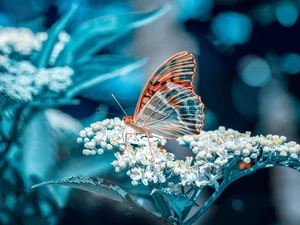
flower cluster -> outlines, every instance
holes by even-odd
[[[257,158],[263,154],[270,153],[274,159],[274,157],[290,157],[294,159],[299,159],[300,153],[300,145],[293,141],[286,143],[287,138],[284,136],[272,135],[270,134],[266,136],[261,135],[259,136],[250,136],[250,132],[243,133],[230,129],[226,129],[223,127],[219,127],[219,129],[214,131],[207,131],[209,132],[202,131],[200,135],[184,136],[178,140],[180,144],[188,146],[196,155],[196,161],[199,166],[208,162],[208,161],[213,162],[221,166],[226,164],[230,158],[239,157],[244,163],[249,164],[253,160],[257,160]]]
[[[30,29],[24,28],[14,28],[10,27],[4,28],[0,27],[0,53],[1,55],[5,55],[11,58],[24,59],[28,59],[31,55],[40,50],[42,43],[47,37],[46,33],[44,32],[36,34],[33,33]]]
[[[0,78],[0,94],[3,98],[2,101],[23,102],[27,102],[33,100],[35,96],[43,92],[54,93],[58,94],[64,92],[72,83],[71,77],[73,74],[73,70],[69,67],[59,67],[46,69],[42,68],[39,69],[35,67],[28,61],[23,61],[11,63],[11,61],[7,61],[2,57],[0,55],[0,67],[5,68],[5,72],[1,73]]]
[[[58,67],[46,69],[44,68],[39,69],[38,72],[35,77],[34,82],[34,86],[35,86],[39,89],[46,89],[51,92],[60,93],[64,92],[71,84],[72,86],[72,80],[71,78],[73,74],[73,70],[69,67],[65,66],[67,67]]]
[[[180,185],[189,185],[194,184],[200,187],[206,185],[217,186],[217,179],[221,176],[211,174],[212,170],[212,165],[193,165],[193,157],[187,157],[186,160],[176,160],[175,155],[161,148],[161,144],[165,144],[165,140],[161,140],[160,138],[152,137],[149,138],[150,146],[149,145],[147,136],[142,135],[132,134],[133,132],[131,128],[125,126],[124,122],[117,118],[113,119],[107,119],[103,121],[94,123],[80,132],[77,141],[79,143],[84,143],[84,147],[83,154],[89,155],[102,154],[106,151],[123,149],[121,154],[118,150],[115,154],[117,160],[113,161],[112,164],[117,172],[128,169],[127,174],[132,180],[132,185],[137,185],[141,183],[148,185],[150,181],[155,184],[164,183],[169,180],[167,190],[177,190],[178,185],[172,186],[173,179],[180,179]],[[125,147],[125,140],[129,133],[129,136]]]
[[[140,146],[148,145],[148,139],[142,135],[128,135],[130,134],[134,134],[134,131],[129,127],[125,127],[125,123],[117,117],[113,119],[106,119],[103,121],[94,123],[80,132],[76,142],[80,143],[84,143],[84,147],[83,154],[88,155],[93,155],[97,153],[99,154],[103,154],[105,150],[125,150],[125,143],[127,140],[127,143],[136,146]],[[151,142],[158,142],[160,139],[152,137],[150,139]]]
[[[32,64],[30,60],[33,60],[34,56],[41,48],[42,44],[47,38],[47,33],[44,32],[35,34],[30,30],[26,28],[0,28],[0,97],[0,106],[7,106],[16,102],[23,103],[36,99],[36,96],[41,96],[46,93],[52,96],[57,96],[64,92],[72,83],[71,77],[75,72],[69,67],[37,68]],[[67,33],[62,33],[59,40],[55,46],[59,46],[53,50],[51,57],[53,61],[62,49],[63,42],[67,41],[68,37]]]
[[[61,31],[58,36],[58,40],[54,46],[53,50],[50,57],[49,62],[50,65],[54,65],[57,58],[60,53],[64,48],[66,44],[70,39],[70,38],[69,34],[64,31]]]
[[[131,128],[127,128],[119,118],[116,118],[94,123],[80,132],[80,136],[77,141],[84,144],[85,148],[82,152],[87,155],[92,155],[98,153],[103,154],[105,150],[117,150],[124,149],[121,154],[118,150],[115,154],[116,160],[112,162],[116,172],[127,170],[127,175],[131,178],[133,186],[141,183],[147,186],[149,183],[158,184],[164,184],[161,190],[170,193],[179,191],[179,186],[191,185],[200,188],[207,186],[211,186],[218,189],[220,179],[224,177],[224,171],[230,164],[230,162],[235,162],[235,168],[238,162],[249,164],[257,162],[262,156],[268,154],[275,160],[276,157],[289,157],[293,159],[298,159],[300,155],[300,146],[294,142],[287,142],[284,136],[271,135],[250,137],[250,132],[243,133],[222,127],[213,131],[202,131],[200,135],[194,135],[184,136],[177,141],[182,145],[185,145],[190,148],[195,155],[194,157],[186,157],[186,160],[180,160],[176,159],[175,155],[161,148],[158,138],[150,138],[150,147],[146,136],[140,135],[129,135],[128,145],[124,146],[124,136],[132,132]]]
[[[128,127],[125,128],[125,123],[118,118],[114,119],[107,119],[101,122],[94,123],[89,127],[81,131],[77,140],[80,143],[84,143],[84,147],[83,154],[90,155],[99,154],[103,154],[105,150],[116,150],[123,149],[122,155],[120,152],[116,152],[115,155],[117,159],[112,164],[117,172],[128,169],[127,174],[132,180],[132,184],[136,185],[140,183],[147,185],[152,181],[154,184],[163,183],[174,178],[180,179],[180,184],[183,185],[195,183],[198,186],[210,185],[215,186],[218,177],[210,174],[211,168],[207,165],[200,166],[196,165],[192,165],[193,159],[192,157],[187,157],[186,160],[176,160],[175,155],[166,151],[161,149],[161,145],[166,141],[159,138],[149,137],[150,145],[149,147],[148,138],[143,135],[130,135],[134,132]],[[126,147],[124,144],[129,133]]]
[[[103,121],[94,123],[80,132],[76,142],[80,143],[84,143],[84,147],[83,154],[87,155],[102,154],[104,153],[104,150],[111,150],[115,147],[120,149],[122,142],[123,144],[122,131],[125,126],[124,122],[118,118],[113,119],[107,119]]]

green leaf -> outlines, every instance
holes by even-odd
[[[155,193],[159,193],[161,195],[165,198],[172,209],[177,215],[180,221],[183,219],[182,215],[185,209],[193,205],[193,203],[186,195],[180,194],[172,194],[166,193],[160,190],[155,190]]]
[[[101,55],[96,57],[90,62],[85,64],[81,64],[74,67],[76,72],[75,76],[73,76],[73,84],[67,92],[66,94],[67,98],[71,98],[75,96],[83,91],[108,79],[111,79],[115,77],[127,74],[133,70],[138,68],[145,64],[146,59],[130,59],[123,57],[117,56]]]
[[[124,30],[126,31],[119,31],[118,33],[114,34],[103,35],[99,36],[99,35],[92,38],[87,42],[85,42],[75,53],[74,51],[73,60],[71,63],[75,62],[76,63],[80,63],[84,61],[86,61],[97,53],[106,46],[110,44],[114,41],[123,36],[127,34],[130,31]]]
[[[68,12],[57,21],[48,31],[48,38],[43,44],[42,48],[39,53],[39,54],[36,58],[35,65],[40,68],[43,67],[47,67],[53,48],[57,40],[57,38],[59,34],[65,27],[71,18],[72,18],[78,7],[78,5],[74,3],[70,8]]]
[[[158,193],[155,193],[151,194],[151,196],[154,202],[157,209],[165,218],[169,218],[171,215],[170,207],[169,206],[166,202],[162,195],[161,195]]]
[[[107,73],[111,73],[117,70],[124,68],[133,66],[135,68],[134,69],[142,66],[148,61],[144,58],[139,59],[129,58],[125,56],[106,54],[102,54],[104,55],[99,55],[92,57],[87,61],[74,65],[73,68],[75,71],[74,81],[78,80],[78,74],[85,73],[96,73],[98,77],[99,75]],[[127,73],[121,73],[124,75]]]
[[[79,145],[73,142],[82,128],[79,122],[75,119],[67,114],[62,113],[61,111],[51,109],[46,111],[38,113],[33,117],[26,127],[24,131],[25,136],[22,142],[23,149],[22,154],[22,161],[21,165],[18,159],[17,161],[22,167],[22,172],[26,188],[30,188],[35,183],[52,178],[58,171],[58,165],[62,166],[65,165],[63,159],[58,157],[63,151],[67,152]],[[67,202],[69,190],[57,186],[55,187],[50,187],[49,190],[58,207],[64,207]],[[32,181],[27,177],[37,177],[39,180]],[[85,171],[89,171],[89,168]]]
[[[131,198],[129,196],[126,191],[120,188],[119,186],[115,185],[111,182],[98,177],[94,178],[90,177],[82,177],[76,176],[78,177],[70,177],[66,179],[61,179],[48,181],[32,186],[32,188],[38,187],[51,184],[55,184],[72,187],[75,188],[92,192],[96,193],[114,200],[121,202],[132,202]]]
[[[134,13],[122,15],[117,15],[105,16],[101,17],[88,21],[84,23],[75,30],[71,35],[70,41],[66,45],[64,49],[59,56],[57,61],[57,65],[70,65],[74,61],[83,60],[85,57],[100,51],[104,47],[123,35],[132,30],[152,22],[167,12],[170,8],[170,4],[164,4],[163,6],[155,10],[149,12],[139,13]],[[96,37],[98,42],[91,47],[82,48],[89,42],[93,39],[95,40]],[[79,58],[75,59],[75,54]]]
[[[44,180],[47,176],[50,173],[48,172],[53,170],[53,165],[56,165],[58,162],[57,152],[57,148],[51,127],[49,125],[49,121],[47,120],[47,116],[45,112],[40,112],[35,115],[27,125],[23,132],[24,138],[22,142],[22,172],[24,177],[28,177],[34,175],[40,177]],[[29,179],[25,179],[26,185],[29,189],[32,184]]]

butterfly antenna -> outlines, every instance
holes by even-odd
[[[106,112],[104,112],[98,109],[96,109],[95,112],[100,113],[110,114],[111,115],[122,116],[122,115],[114,113]]]
[[[114,99],[117,103],[126,116],[127,116],[127,114],[121,105],[118,101],[113,94],[111,94]]]

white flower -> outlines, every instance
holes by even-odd
[[[169,182],[167,186],[167,187],[161,189],[163,192],[171,194],[172,193],[174,193],[180,191],[179,186],[180,188],[180,184],[174,184],[173,182]]]
[[[50,91],[55,92],[61,92],[65,91],[67,87],[69,87],[72,83],[71,76],[72,76],[74,72],[71,68],[66,66],[67,67],[58,67],[47,69],[41,68],[36,75],[35,81],[35,85],[40,88],[44,87],[49,89]]]
[[[254,163],[264,157],[264,154],[271,154],[270,156],[277,160],[279,156],[285,160],[299,160],[300,150],[300,146],[294,142],[290,142],[286,143],[286,137],[274,135],[261,136],[263,135],[250,137],[250,132],[240,133],[232,129],[226,129],[221,126],[218,130],[210,131],[202,131],[200,135],[183,136],[182,138],[177,139],[180,144],[188,146],[196,156],[187,156],[185,161],[176,159],[174,154],[168,152],[160,146],[160,139],[155,137],[148,138],[142,134],[134,134],[126,135],[126,133],[135,133],[131,128],[125,127],[124,122],[117,118],[113,119],[107,119],[101,122],[97,122],[80,132],[79,142],[84,143],[89,155],[93,154],[92,150],[101,148],[102,150],[123,149],[122,155],[120,152],[115,153],[116,160],[111,163],[115,168],[116,173],[127,169],[126,174],[130,177],[133,185],[137,185],[162,184],[158,187],[165,193],[177,193],[182,190],[178,187],[187,185],[202,188],[205,186],[215,187],[216,191],[219,187],[219,181],[222,179],[229,167],[232,169],[237,167],[237,162]],[[266,167],[272,163],[266,162]],[[176,185],[172,182],[177,179]],[[87,135],[91,129],[91,135]]]
[[[139,134],[126,135],[128,133],[135,133],[130,127],[125,127],[124,121],[122,121],[117,117],[113,119],[106,119],[100,122],[96,122],[92,124],[88,127],[81,131],[80,130],[79,136],[78,143],[83,142],[96,142],[95,149],[101,148],[105,150],[110,150],[119,148],[120,149],[126,149],[129,145],[133,145],[139,147],[145,147],[145,148],[149,154],[147,157],[153,158],[152,157],[149,146],[147,137],[145,135]],[[150,137],[150,142],[154,145],[150,147],[157,147],[160,143],[161,139],[164,145],[165,140],[154,137]],[[85,141],[86,135],[89,139]],[[127,138],[125,141],[125,135]],[[159,152],[154,154],[160,154]],[[125,148],[125,144],[127,145]]]
[[[73,71],[71,68],[67,67],[60,68],[60,67],[46,69],[44,68],[39,69],[34,66],[28,61],[14,61],[10,60],[6,61],[4,60],[0,60],[0,66],[5,72],[1,73],[0,80],[1,85],[0,88],[0,95],[5,97],[4,101],[23,102],[28,102],[34,100],[38,101],[40,96],[49,95],[53,98],[53,92],[55,92],[57,96],[66,90],[72,83],[71,76],[73,75]]]
[[[1,82],[0,89],[0,95],[3,96],[5,101],[11,101],[9,100],[20,102],[26,102],[31,101],[36,93],[36,89],[35,88],[31,86],[32,82],[32,77],[26,76],[15,76],[8,74],[1,74],[0,79],[0,84]]]
[[[60,53],[64,48],[67,42],[69,42],[70,38],[69,34],[64,31],[62,31],[58,36],[58,42],[54,45],[53,50],[50,57],[49,62],[50,65],[54,65],[57,58]]]
[[[14,28],[10,27],[4,28],[0,27],[0,50],[3,54],[7,55],[11,55],[14,51],[20,54],[25,56],[29,56],[32,52],[40,50],[42,42],[30,29],[24,28]]]
[[[146,168],[147,169],[139,168],[133,168],[129,171],[131,172],[128,174],[133,181],[140,181],[146,186],[148,185],[149,181],[150,179],[150,182],[153,178],[153,171],[150,170]]]

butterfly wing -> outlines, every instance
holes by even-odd
[[[134,120],[136,121],[139,114],[144,107],[153,96],[159,91],[164,88],[166,84],[171,83],[179,85],[194,93],[194,88],[192,84],[193,78],[195,74],[196,67],[196,63],[193,55],[190,52],[184,51],[176,54],[171,57],[161,64],[155,72],[151,75],[142,92],[138,101],[135,111],[134,116]]]
[[[167,138],[176,138],[184,135],[199,134],[201,129],[204,125],[203,121],[205,116],[203,110],[205,105],[201,102],[201,98],[194,93],[193,90],[188,89],[180,85],[172,83],[167,83],[164,87],[156,92],[146,104],[138,116],[136,122],[139,126],[143,126],[152,133]]]

